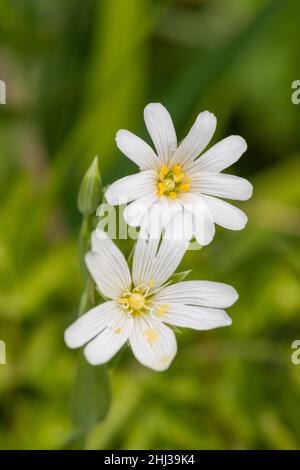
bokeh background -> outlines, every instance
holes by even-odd
[[[7,84],[7,104],[0,107],[0,337],[7,345],[7,365],[0,365],[0,449],[192,449],[265,449],[300,448],[300,367],[291,363],[291,343],[300,337],[299,239],[300,231],[300,160],[299,143],[300,106],[291,103],[292,82],[300,77],[300,3],[296,0],[173,0],[66,0],[0,0],[0,78]],[[79,354],[67,349],[63,342],[63,330],[76,316],[83,286],[78,257],[78,238],[81,222],[76,200],[81,178],[94,156],[98,155],[104,184],[108,183],[136,169],[115,147],[114,136],[118,128],[126,128],[146,138],[142,115],[143,107],[150,101],[161,101],[171,111],[180,139],[184,136],[199,112],[208,109],[218,116],[218,127],[213,143],[230,134],[239,134],[246,138],[250,149],[231,171],[249,179],[255,186],[254,199],[240,205],[249,215],[249,224],[243,232],[232,232],[218,227],[214,242],[204,249],[186,256],[182,269],[194,268],[190,278],[220,281],[234,285],[240,294],[240,300],[229,312],[233,319],[233,327],[207,332],[184,332],[178,335],[179,353],[171,368],[165,373],[155,373],[140,366],[126,349],[108,369],[113,402],[105,420],[97,422],[109,400],[104,385],[106,371],[100,367],[92,370],[101,387],[92,382],[90,369],[77,397],[77,416],[94,410],[94,424],[82,433],[71,417],[70,396]]]

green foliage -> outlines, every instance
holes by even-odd
[[[300,6],[298,1],[236,0],[128,0],[53,2],[32,1],[15,3],[5,0],[0,3],[0,78],[7,84],[7,104],[0,107],[0,340],[6,341],[7,365],[0,365],[0,447],[6,449],[119,448],[123,449],[232,448],[300,448],[300,367],[291,363],[291,343],[300,337],[299,178],[299,107],[291,103],[291,83],[299,78]],[[127,347],[108,367],[113,401],[109,413],[110,393],[107,368],[89,366],[64,344],[63,332],[76,316],[79,304],[82,314],[92,304],[101,301],[78,256],[78,234],[81,256],[89,248],[88,236],[96,221],[89,216],[100,194],[85,181],[79,207],[86,216],[83,221],[75,206],[82,176],[96,154],[104,185],[135,171],[135,166],[117,150],[113,137],[119,128],[129,129],[148,140],[142,120],[143,106],[159,99],[172,111],[180,141],[198,113],[207,108],[218,116],[218,127],[214,142],[230,134],[241,134],[248,142],[248,152],[232,169],[233,173],[249,178],[254,185],[254,199],[239,206],[250,216],[248,226],[241,232],[229,232],[218,227],[214,243],[200,250],[189,251],[180,269],[183,273],[193,267],[188,279],[205,279],[233,284],[241,298],[229,312],[233,319],[233,327],[207,332],[178,332],[178,354],[170,370],[160,374],[146,369],[138,364]],[[132,243],[121,240],[126,257],[132,251]]]

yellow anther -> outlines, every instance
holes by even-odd
[[[117,334],[121,333],[122,329],[120,328],[115,328],[114,333]]]
[[[124,297],[118,299],[118,303],[124,306],[127,305],[128,305],[128,299]]]
[[[177,182],[181,182],[184,178],[185,177],[184,173],[177,173],[179,174],[175,174],[174,177],[174,181]]]
[[[147,340],[150,344],[151,344],[157,340],[159,336],[156,329],[152,328],[151,328],[144,330],[144,332],[145,336]]]
[[[190,187],[190,185],[186,183],[185,183],[183,184],[179,187],[179,189],[180,191],[185,192],[189,191]]]
[[[168,304],[162,304],[161,307],[160,305],[156,311],[156,315],[160,317],[163,317],[167,310],[168,310],[169,306]]]
[[[145,300],[144,296],[138,293],[134,293],[136,294],[133,294],[128,297],[128,301],[129,305],[133,310],[137,311],[141,310],[144,306],[145,304]]]
[[[172,172],[174,175],[178,175],[182,173],[182,169],[181,165],[176,165],[172,168]]]
[[[168,195],[171,199],[176,199],[177,197],[177,193],[175,191],[171,191]]]
[[[169,171],[168,167],[164,165],[164,166],[161,167],[159,174],[159,176],[163,178],[167,175]]]
[[[159,195],[163,195],[164,194],[166,190],[166,186],[165,183],[161,182],[159,182],[158,185],[158,193]]]

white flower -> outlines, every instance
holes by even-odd
[[[141,226],[143,231],[149,232],[153,226],[164,229],[172,219],[176,237],[184,225],[186,237],[190,238],[194,235],[200,245],[208,245],[214,237],[215,223],[232,230],[239,230],[245,227],[248,217],[239,209],[218,198],[246,200],[252,196],[252,185],[246,180],[239,177],[221,173],[225,169],[237,161],[245,151],[248,145],[241,136],[229,136],[215,145],[198,158],[210,141],[216,128],[216,117],[207,111],[200,113],[190,131],[183,141],[177,147],[177,139],[172,120],[167,110],[160,103],[153,103],[146,106],[144,113],[145,122],[156,149],[157,153],[145,142],[127,130],[119,130],[116,137],[117,146],[126,156],[139,166],[140,172],[136,174],[122,178],[111,185],[106,192],[107,201],[112,205],[129,203],[124,212],[125,221],[132,226]]]
[[[239,297],[234,288],[226,284],[204,281],[188,281],[175,284],[168,281],[178,266],[187,248],[187,242],[180,240],[147,240],[139,239],[135,247],[132,263],[132,274],[123,255],[114,243],[100,230],[92,234],[92,250],[86,256],[86,264],[101,293],[109,300],[93,308],[72,324],[65,332],[65,342],[71,348],[85,347],[84,352],[86,359],[93,365],[105,363],[111,359],[128,340],[136,359],[146,366],[158,371],[167,369],[178,351],[174,331],[165,324],[201,330],[206,330],[231,324],[231,320],[223,309],[232,305]]]

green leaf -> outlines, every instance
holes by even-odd
[[[193,270],[186,270],[188,271],[184,271],[177,273],[173,274],[173,275],[170,279],[171,282],[174,283],[182,282],[191,272]]]
[[[79,192],[78,197],[78,208],[80,212],[84,215],[90,215],[94,213],[101,202],[102,194],[102,184],[101,177],[98,164],[98,157],[95,157],[92,163],[85,174],[82,181]]]
[[[103,420],[106,416],[110,407],[111,401],[111,394],[109,378],[106,365],[98,366],[91,366],[86,360],[81,352],[80,352],[71,399],[71,408],[74,425],[86,433],[95,425]]]

